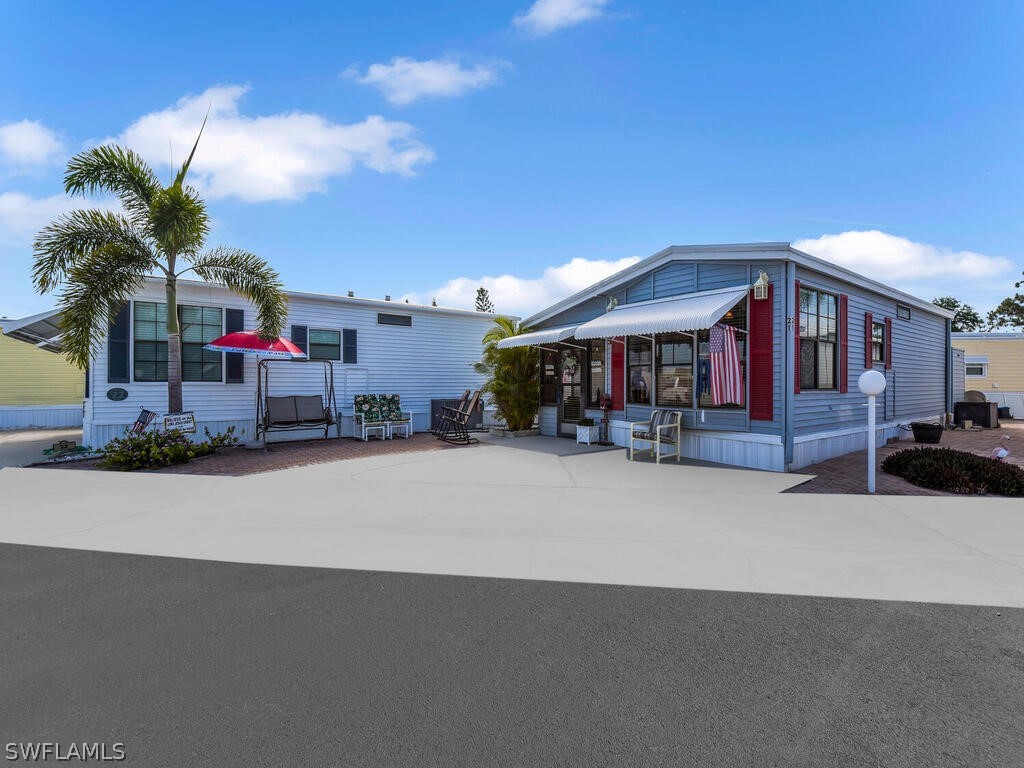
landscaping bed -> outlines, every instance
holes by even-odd
[[[991,495],[1014,497],[1024,497],[1024,470],[1012,464],[966,452],[947,448],[913,448],[896,452],[888,456],[882,461],[881,468],[887,473],[901,477],[917,486],[958,494]]]

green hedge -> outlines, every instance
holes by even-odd
[[[1017,466],[986,457],[946,448],[915,448],[895,452],[884,459],[881,465],[883,471],[903,478],[920,487],[961,494],[986,494],[1013,497],[1024,497],[1024,470]]]
[[[179,430],[160,431],[156,430],[112,440],[106,447],[99,466],[104,469],[124,471],[158,468],[184,463],[194,458],[213,453],[217,448],[237,445],[238,441],[233,435],[235,429],[232,425],[225,434],[212,435],[205,429],[207,442],[192,442],[187,435]]]

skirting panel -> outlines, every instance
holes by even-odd
[[[693,430],[683,430],[681,453],[686,458],[734,466],[784,472],[784,448],[779,437],[739,433]],[[626,421],[611,421],[610,425],[611,439],[617,445],[629,447],[629,427]],[[663,448],[663,453],[675,453]]]
[[[794,470],[850,453],[867,449],[867,428],[855,431],[846,431],[842,433],[832,434],[802,436],[795,439],[794,443],[793,460],[790,469]],[[897,423],[887,423],[878,426],[876,446],[881,446],[893,439],[901,440],[912,437],[912,433],[900,428]],[[936,417],[919,419],[923,421],[934,421]]]
[[[83,407],[81,403],[70,404],[23,406],[0,406],[0,430],[31,429],[37,428],[54,429],[82,427],[83,421]]]

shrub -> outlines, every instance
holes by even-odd
[[[179,430],[159,431],[154,430],[140,435],[130,435],[112,440],[105,449],[104,457],[99,464],[104,469],[125,471],[163,467],[187,462],[193,458],[213,453],[216,447],[208,442],[192,443],[186,434]]]
[[[926,488],[962,494],[987,494],[1014,497],[1024,497],[1024,470],[1017,466],[967,452],[944,448],[914,448],[896,452],[885,458],[881,464],[883,471],[903,478],[915,485]]]
[[[207,440],[205,441],[215,449],[226,447],[236,447],[239,443],[239,439],[234,436],[235,428],[232,424],[225,433],[212,434],[207,427],[203,427]]]

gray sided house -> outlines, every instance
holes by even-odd
[[[683,454],[691,458],[778,471],[791,470],[866,447],[866,399],[857,388],[857,378],[869,367],[885,374],[888,389],[879,399],[879,442],[907,434],[898,426],[916,420],[938,420],[951,409],[950,312],[781,243],[670,247],[524,320],[535,331],[508,344],[537,346],[542,357],[541,433],[569,436],[582,416],[602,419],[601,400],[610,398],[609,435],[617,445],[628,443],[629,422],[646,420],[654,406],[683,411]],[[767,279],[766,298],[755,298],[754,286],[763,272]],[[733,350],[739,365],[720,365],[723,350]],[[718,387],[716,376],[727,370],[732,377],[727,387]]]
[[[283,335],[301,345],[312,358],[330,359],[342,435],[352,435],[353,396],[362,393],[400,394],[403,409],[412,411],[415,432],[430,430],[430,400],[459,397],[465,389],[478,389],[482,382],[471,366],[481,358],[483,336],[494,320],[494,314],[377,300],[287,291],[290,311]],[[242,441],[254,440],[257,380],[256,356],[202,350],[203,344],[230,331],[255,329],[256,313],[250,302],[223,288],[197,281],[180,281],[177,293],[182,322],[184,410],[194,412],[199,436],[205,426],[217,433],[233,426]],[[88,394],[84,404],[83,443],[99,447],[124,434],[143,408],[163,414],[167,408],[165,302],[163,283],[154,278],[122,310],[88,369]],[[319,362],[272,361],[269,372],[269,395],[323,395],[325,366]],[[291,440],[323,436],[323,428],[269,434],[269,440]]]

